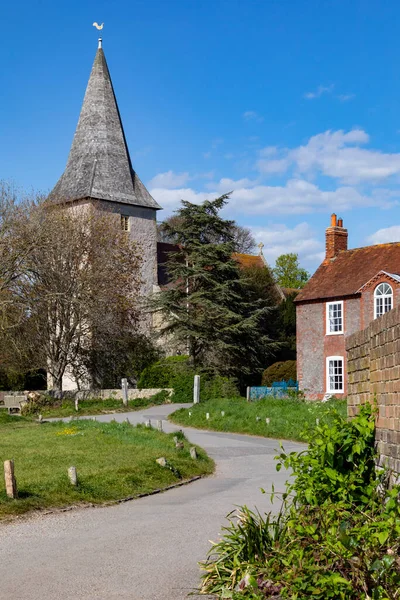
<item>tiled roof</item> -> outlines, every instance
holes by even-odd
[[[240,266],[245,268],[254,267],[262,268],[266,266],[261,256],[259,255],[254,255],[238,253],[234,253],[232,256],[240,265]]]
[[[380,271],[384,270],[390,274],[400,274],[400,242],[369,246],[340,252],[335,258],[323,262],[296,298],[296,302],[308,301],[312,300],[350,296],[358,293],[359,289]]]
[[[156,209],[160,208],[133,170],[120,115],[110,75],[103,50],[100,46],[96,54],[72,145],[65,170],[63,174],[50,195],[50,200],[61,203],[88,198],[98,199]]]

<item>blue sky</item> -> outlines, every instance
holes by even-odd
[[[28,190],[50,191],[64,169],[97,45],[98,32],[92,26],[93,21],[104,22],[103,44],[114,85],[135,169],[164,209],[159,219],[176,208],[181,198],[196,201],[232,190],[232,198],[224,214],[252,228],[258,241],[264,241],[264,253],[271,264],[281,252],[299,252],[302,264],[313,272],[324,253],[324,234],[331,212],[337,212],[349,230],[349,247],[400,240],[400,6],[396,1],[318,0],[97,0],[59,2],[39,0],[1,4],[2,34],[0,38],[0,178]]]

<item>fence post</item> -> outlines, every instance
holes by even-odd
[[[4,471],[6,491],[7,497],[14,499],[18,496],[17,490],[17,486],[15,477],[14,472],[14,460],[6,460],[4,463]]]
[[[124,406],[128,406],[128,385],[127,378],[122,378],[121,382],[122,390],[122,396],[123,404]]]
[[[246,399],[249,403],[250,399],[250,392],[251,388],[249,387],[247,387],[246,390]]]
[[[200,376],[195,374],[194,379],[193,398],[193,402],[195,403],[199,403],[200,401]]]

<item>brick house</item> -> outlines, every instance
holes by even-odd
[[[326,228],[326,252],[325,259],[306,285],[296,298],[297,329],[297,368],[300,387],[310,399],[321,399],[326,395],[347,396],[347,371],[345,338],[350,335],[367,327],[369,323],[400,304],[400,243],[381,244],[348,250],[348,232],[343,226],[343,221],[332,214],[330,227]]]

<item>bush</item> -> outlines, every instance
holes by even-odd
[[[271,386],[275,382],[283,381],[287,381],[291,380],[296,381],[297,377],[297,369],[295,360],[287,360],[289,361],[277,362],[271,365],[263,372],[262,379],[262,385],[267,386]]]
[[[148,388],[173,388],[174,392],[170,401],[177,403],[185,403],[193,401],[193,382],[195,374],[200,374],[201,378],[201,399],[206,400],[215,398],[238,397],[239,393],[235,383],[232,379],[204,372],[195,372],[189,363],[189,356],[173,356],[158,361],[154,364],[144,370],[139,380],[138,385],[139,389]]]
[[[334,412],[332,422],[316,427],[309,439],[309,449],[305,452],[286,454],[282,448],[277,467],[278,471],[282,466],[292,469],[295,480],[287,483],[282,508],[277,516],[270,513],[264,516],[242,507],[237,519],[230,515],[230,525],[225,528],[222,540],[214,546],[203,566],[204,570],[202,593],[216,594],[218,598],[247,599],[272,598],[324,600],[396,600],[400,587],[400,486],[389,485],[389,473],[385,471],[378,473],[375,468],[374,430],[375,413],[369,404],[361,408],[358,416],[349,422]]]

